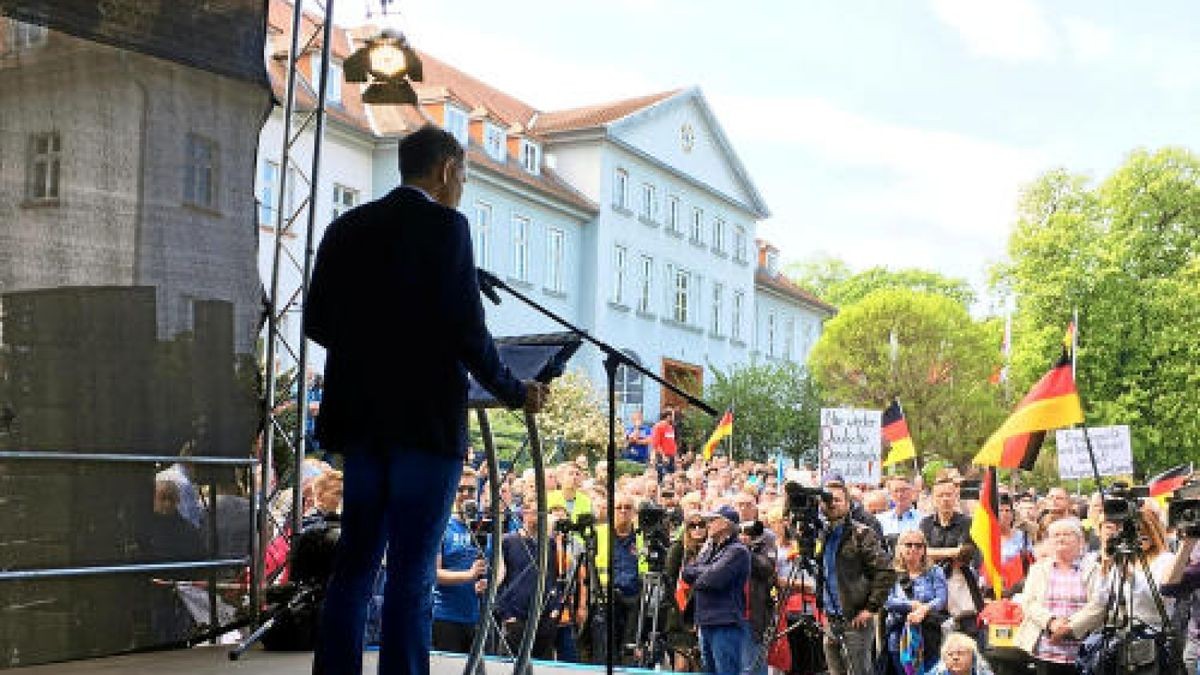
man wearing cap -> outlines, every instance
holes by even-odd
[[[819,545],[821,567],[818,582],[828,620],[824,649],[829,670],[834,675],[869,675],[874,672],[872,653],[875,630],[875,618],[884,604],[895,581],[895,574],[879,537],[872,528],[856,521],[850,515],[851,502],[848,489],[843,482],[827,481],[826,486],[830,498],[822,503],[828,525],[820,536]]]
[[[746,586],[750,572],[750,552],[737,538],[737,529],[740,519],[737,512],[732,506],[724,505],[705,515],[708,525],[708,540],[694,562],[684,567],[681,575],[684,581],[692,586],[696,625],[699,629],[701,655],[705,673],[737,673],[742,671],[742,656],[748,636]]]

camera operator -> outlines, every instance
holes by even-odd
[[[690,588],[681,582],[681,573],[684,566],[692,564],[707,539],[707,525],[699,510],[689,510],[684,519],[684,525],[679,537],[674,540],[668,552],[664,572],[670,593],[665,630],[668,649],[673,655],[674,670],[678,672],[694,672],[700,669],[700,657],[697,632],[694,622],[694,607],[691,601]]]
[[[683,580],[692,586],[695,606],[695,621],[699,630],[699,640],[704,671],[714,673],[741,673],[748,627],[745,617],[747,602],[745,589],[750,573],[750,553],[737,538],[738,514],[731,506],[725,505],[706,515],[709,540],[701,550],[694,562],[684,567],[681,575]]]
[[[433,647],[438,650],[465,653],[469,651],[476,627],[480,620],[478,595],[486,585],[487,564],[473,538],[468,516],[465,512],[474,501],[476,488],[476,472],[469,467],[464,467],[455,498],[452,513],[445,530],[437,559],[436,584],[433,591],[433,620],[432,633]]]
[[[932,489],[935,512],[921,521],[919,528],[925,536],[929,547],[927,554],[932,561],[942,566],[946,578],[950,598],[947,608],[956,630],[978,638],[979,630],[976,617],[983,608],[983,599],[975,571],[982,559],[970,536],[971,520],[959,511],[959,488],[953,480],[947,477],[937,480]]]
[[[772,594],[776,581],[776,554],[775,533],[765,528],[763,522],[754,519],[741,521],[740,540],[749,550],[751,563],[749,587],[749,636],[745,644],[742,672],[748,675],[767,675],[767,650],[764,640],[767,629],[776,617]],[[758,513],[756,505],[753,512]]]
[[[1123,578],[1126,583],[1123,595],[1125,601],[1118,609],[1117,620],[1132,619],[1160,630],[1169,630],[1171,626],[1165,626],[1138,555],[1143,556],[1148,566],[1155,586],[1160,586],[1166,581],[1177,558],[1166,549],[1165,531],[1158,517],[1148,510],[1140,509],[1136,513],[1127,515],[1134,521],[1126,524],[1125,519],[1105,518],[1100,527],[1100,564],[1104,588],[1113,588]],[[1123,539],[1135,534],[1137,549],[1119,552]],[[1172,612],[1174,600],[1164,597],[1163,601],[1168,615]],[[1117,561],[1118,554],[1125,558],[1123,571]],[[1137,528],[1123,535],[1123,527]]]
[[[639,551],[644,547],[643,539],[634,528],[636,508],[633,497],[624,492],[617,492],[611,526],[601,526],[597,528],[597,555],[596,564],[602,583],[607,583],[608,546],[613,545],[613,570],[614,604],[611,617],[617,641],[618,654],[614,655],[613,663],[621,663],[623,651],[621,645],[635,643],[639,596],[645,564],[639,557]],[[593,657],[604,662],[607,643],[604,626],[594,621]]]
[[[594,536],[594,519],[590,513],[582,514],[579,524],[573,524],[564,505],[556,505],[550,509],[552,531],[556,533],[552,541],[551,559],[555,562],[556,581],[555,604],[550,610],[550,618],[556,623],[555,648],[557,660],[572,663],[579,662],[579,653],[576,637],[577,631],[587,622],[588,591],[588,569],[585,564],[578,564],[586,553],[584,537]],[[578,533],[576,538],[569,535],[572,531]]]
[[[850,518],[850,495],[845,483],[831,480],[825,484],[830,497],[821,503],[828,523],[820,537],[822,567],[819,582],[828,622],[824,645],[826,660],[832,675],[868,675],[874,672],[872,653],[875,640],[875,618],[884,605],[896,577],[890,561],[875,530]],[[843,648],[850,661],[843,660]]]

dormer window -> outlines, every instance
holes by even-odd
[[[445,110],[445,118],[444,129],[455,137],[465,149],[468,144],[468,116],[467,112],[448,103]]]
[[[326,90],[326,103],[342,104],[342,83],[343,77],[342,64],[338,61],[331,58],[329,67],[326,74],[328,82]],[[310,63],[311,69],[310,83],[314,91],[319,90],[322,58],[319,51],[312,54]]]
[[[506,138],[504,130],[497,126],[485,121],[483,139],[484,145],[487,155],[495,161],[503,163],[506,159]]]
[[[775,276],[778,272],[779,262],[778,252],[774,250],[768,250],[766,254],[766,265],[768,273]]]
[[[524,140],[521,147],[522,157],[522,164],[526,171],[534,175],[540,175],[541,152],[540,148],[537,144]]]

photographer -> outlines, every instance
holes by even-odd
[[[478,595],[486,585],[487,564],[473,538],[465,507],[474,502],[476,486],[476,471],[466,466],[460,479],[451,516],[447,524],[437,559],[436,584],[433,591],[433,611],[432,644],[438,650],[465,653],[469,651],[474,637],[475,628],[480,619]]]
[[[706,514],[709,540],[700,551],[695,562],[684,567],[681,575],[683,580],[692,586],[695,606],[695,621],[698,627],[704,672],[719,673],[739,673],[742,669],[742,659],[747,638],[747,625],[745,617],[747,602],[745,590],[751,567],[749,550],[737,539],[738,514],[731,506],[720,506],[715,512]]]
[[[556,578],[554,606],[550,608],[549,617],[556,623],[555,648],[557,660],[572,663],[579,662],[579,653],[576,637],[578,630],[586,624],[589,598],[588,579],[585,538],[594,535],[593,518],[590,513],[581,515],[582,519],[578,525],[573,524],[564,506],[558,505],[550,508],[551,530],[555,533],[551,545],[551,559],[554,563]],[[569,536],[572,531],[579,533],[575,537]]]
[[[764,641],[766,631],[776,617],[772,594],[776,580],[776,547],[774,533],[764,528],[763,523],[756,520],[742,521],[740,529],[740,540],[749,550],[751,563],[749,589],[749,636],[745,644],[742,672],[751,675],[767,675],[767,650]]]
[[[895,572],[878,536],[873,529],[850,518],[850,495],[844,483],[829,480],[826,485],[830,497],[821,503],[828,523],[820,537],[822,567],[819,579],[820,592],[828,618],[824,647],[827,662],[832,675],[868,675],[874,672],[872,653],[875,639],[875,618],[883,607],[895,579]],[[843,658],[843,652],[848,656],[849,662]]]
[[[1100,530],[1101,572],[1104,589],[1115,588],[1119,581],[1125,580],[1122,596],[1124,601],[1117,611],[1117,622],[1129,618],[1160,630],[1169,630],[1171,626],[1165,626],[1139,558],[1139,552],[1149,566],[1151,578],[1157,587],[1166,581],[1175,562],[1175,556],[1166,549],[1165,532],[1159,518],[1149,510],[1141,509],[1134,514],[1131,522],[1107,518],[1102,522]],[[1173,609],[1173,599],[1163,598],[1168,617]],[[1123,566],[1117,563],[1118,557],[1123,558]],[[1137,549],[1128,549],[1128,544],[1134,544]]]

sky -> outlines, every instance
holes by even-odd
[[[984,286],[989,265],[1003,259],[1021,188],[1049,169],[1062,167],[1101,179],[1121,164],[1131,150],[1175,145],[1196,148],[1200,135],[1200,4],[1190,0],[896,0],[743,0],[739,3],[686,0],[394,0],[399,24],[415,46],[543,110],[562,109],[695,85],[700,87],[773,215],[759,224],[758,234],[780,248],[785,263],[826,255],[841,259],[857,270],[877,265],[931,269]],[[363,22],[366,0],[337,0],[339,24]]]

